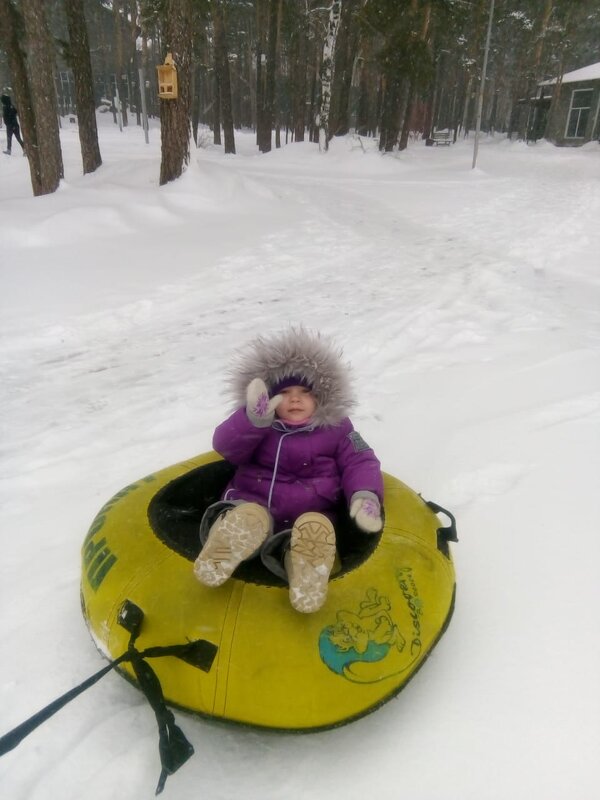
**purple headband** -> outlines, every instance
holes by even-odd
[[[272,385],[270,393],[272,397],[282,391],[282,390],[291,386],[302,386],[312,390],[312,385],[305,377],[298,375],[291,375],[283,378]]]

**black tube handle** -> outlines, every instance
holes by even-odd
[[[446,509],[432,501],[425,501],[426,505],[436,514],[441,513],[447,516],[450,520],[450,525],[445,527],[438,528],[438,538],[446,542],[458,542],[459,540],[457,534],[456,521],[454,515]]]

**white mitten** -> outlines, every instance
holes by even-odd
[[[246,392],[246,413],[251,423],[255,426],[260,428],[265,427],[270,427],[274,419],[276,408],[283,399],[282,395],[276,395],[270,399],[266,385],[263,380],[259,378],[255,378],[248,386]]]
[[[349,509],[350,517],[354,519],[358,527],[363,531],[367,533],[377,533],[381,531],[383,527],[383,522],[381,514],[381,506],[378,498],[373,492],[365,491],[355,492],[352,496]]]

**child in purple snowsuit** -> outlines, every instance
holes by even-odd
[[[373,451],[355,430],[347,414],[354,404],[350,389],[348,369],[340,360],[341,353],[320,335],[296,328],[272,338],[259,337],[241,353],[231,381],[239,408],[215,429],[213,448],[237,468],[218,506],[219,516],[205,516],[211,522],[203,548],[194,565],[196,579],[208,586],[221,586],[241,562],[273,547],[274,540],[283,538],[285,545],[284,567],[290,590],[290,602],[296,610],[307,613],[318,610],[326,600],[329,575],[336,555],[334,518],[341,501],[345,501],[358,528],[368,534],[378,533],[383,527],[381,508],[383,486],[380,465]]]

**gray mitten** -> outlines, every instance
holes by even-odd
[[[270,399],[269,398],[267,387],[263,380],[259,378],[255,378],[248,386],[246,392],[246,413],[251,423],[256,427],[270,427],[273,422],[276,408],[283,399],[282,395],[276,395]]]
[[[367,533],[377,533],[381,531],[383,527],[383,522],[381,514],[381,506],[378,497],[372,492],[365,490],[363,491],[355,492],[352,496],[349,509],[350,517],[354,519],[358,527],[363,531]]]

